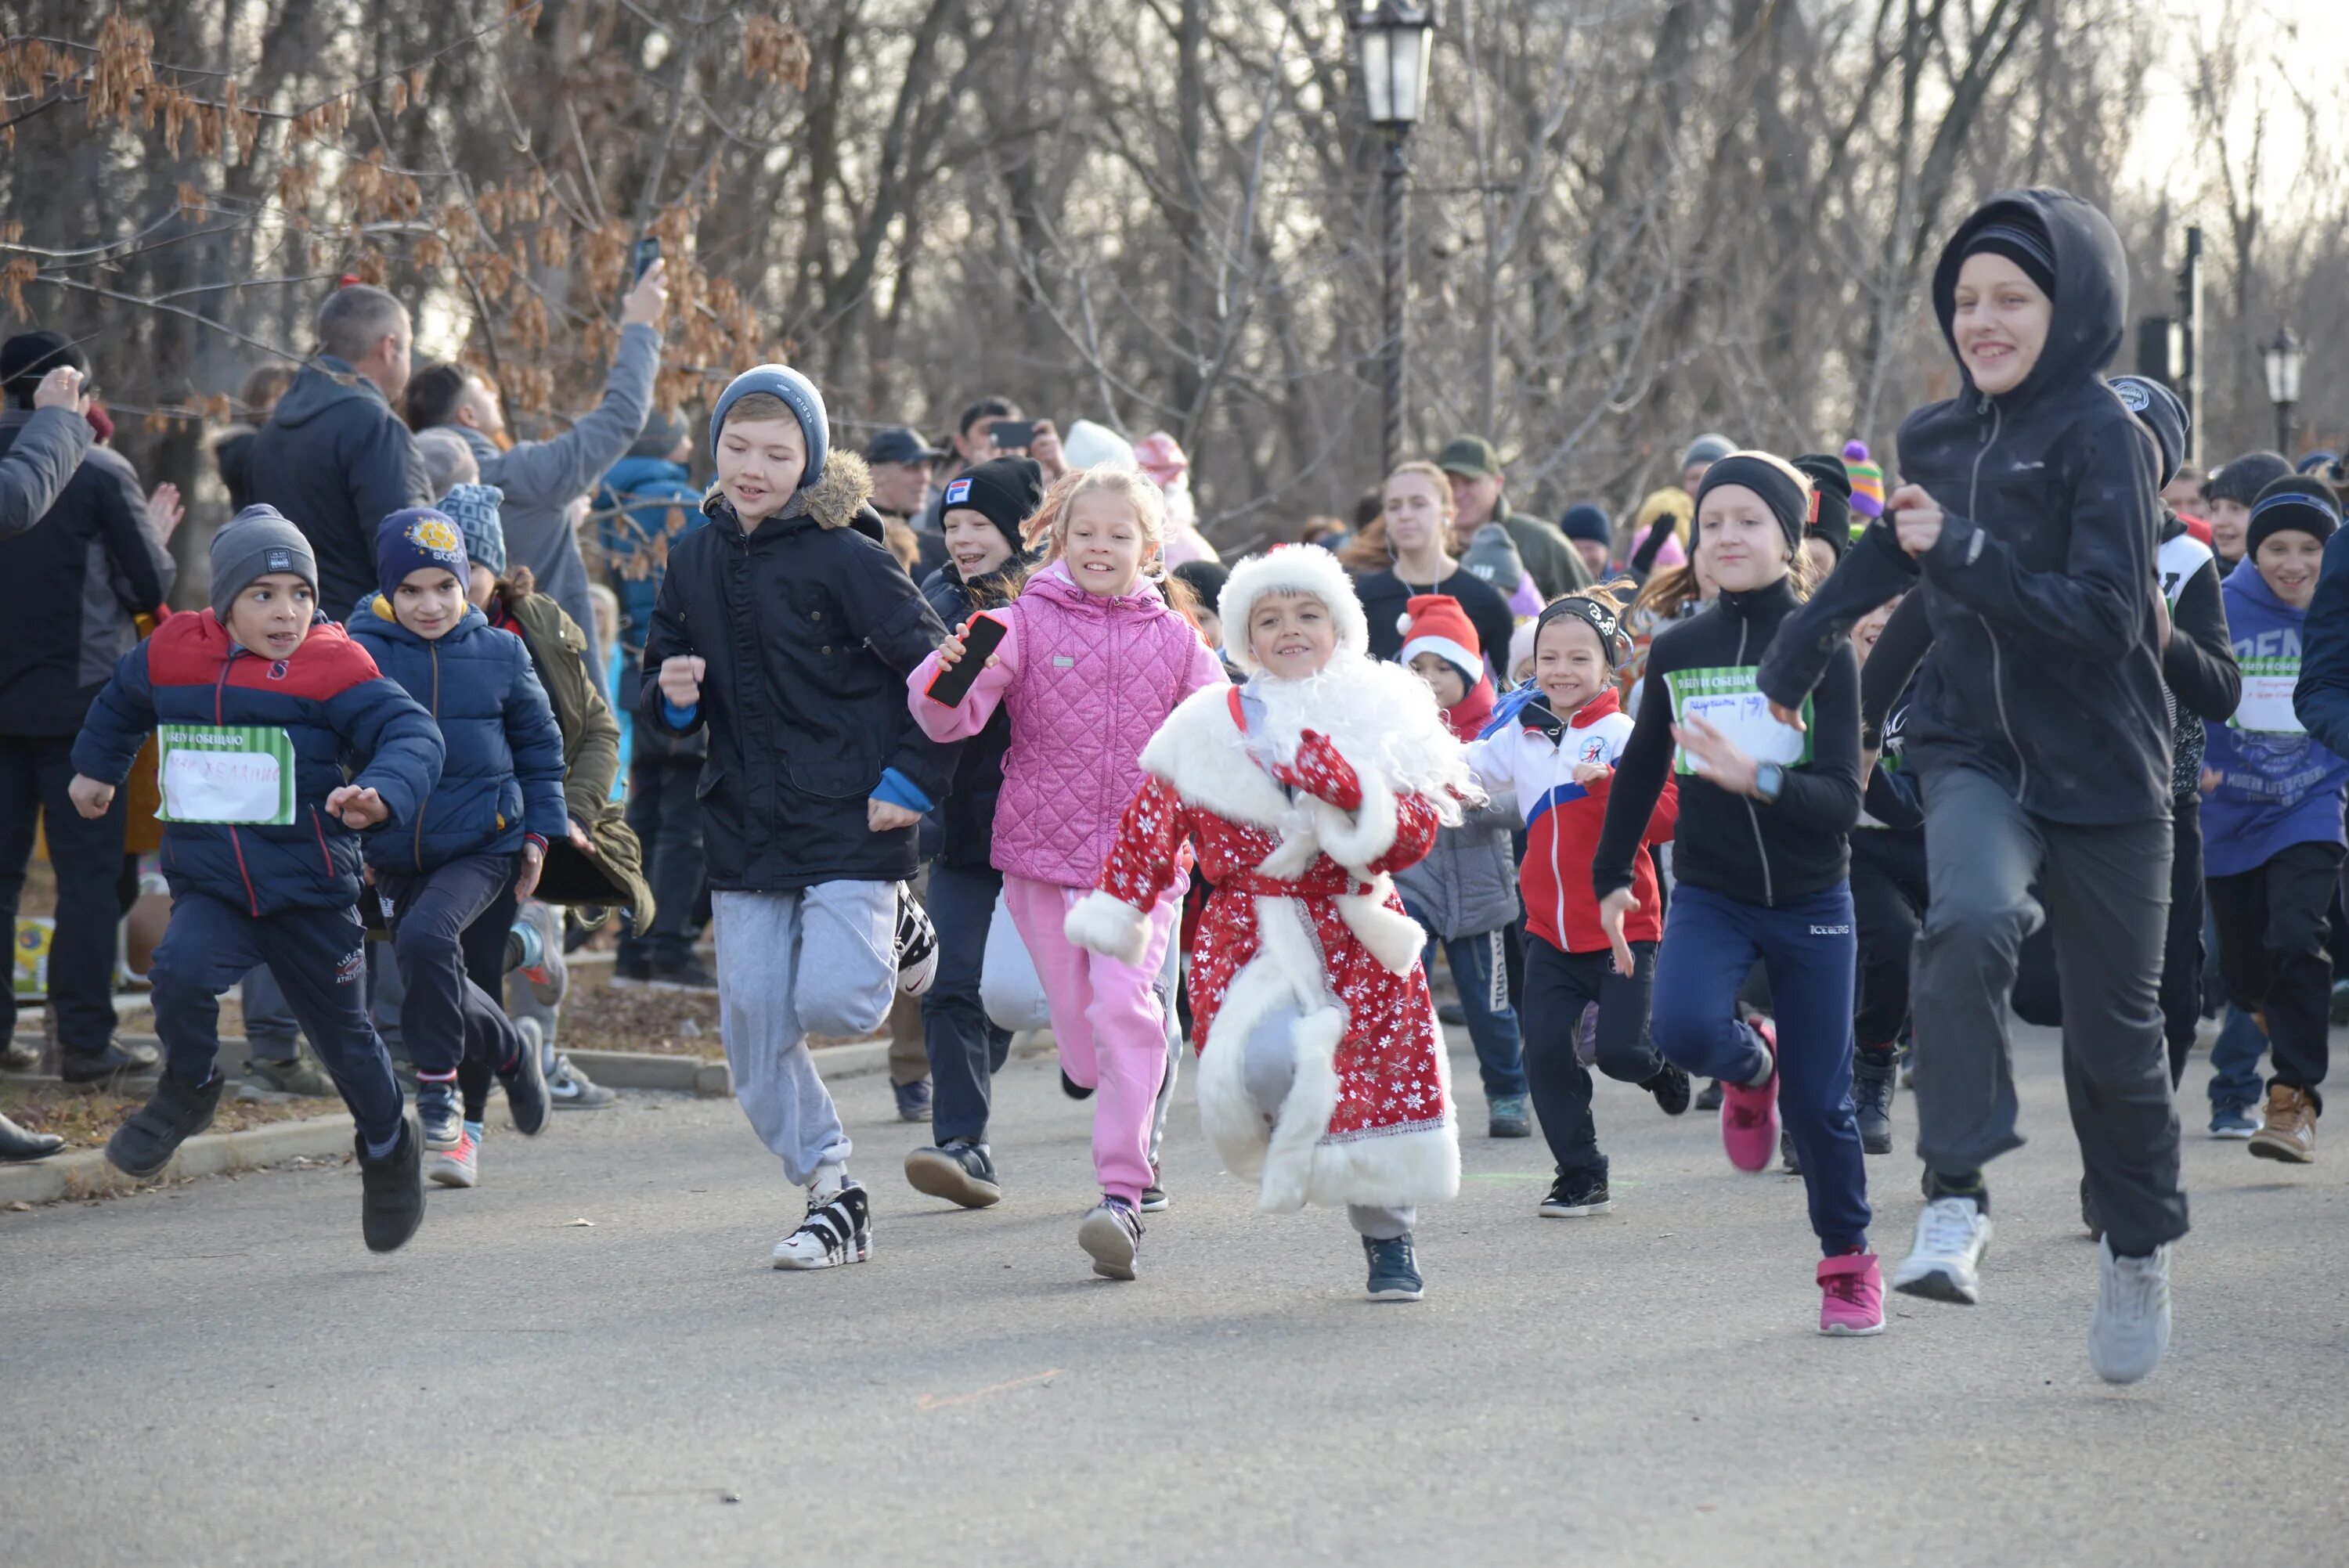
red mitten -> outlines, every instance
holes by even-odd
[[[1274,776],[1280,781],[1348,812],[1360,810],[1363,798],[1360,777],[1327,737],[1309,729],[1303,731],[1294,763],[1275,768]]]

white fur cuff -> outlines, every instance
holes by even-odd
[[[1064,922],[1064,935],[1073,944],[1137,965],[1146,957],[1151,925],[1147,914],[1098,889],[1073,904]]]
[[[1373,774],[1362,773],[1360,779],[1363,799],[1359,810],[1350,815],[1323,801],[1314,801],[1318,837],[1322,850],[1340,863],[1367,877],[1370,865],[1393,847],[1398,827],[1397,799],[1385,782]]]

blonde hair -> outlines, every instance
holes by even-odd
[[[1386,537],[1386,521],[1382,503],[1380,514],[1366,524],[1339,553],[1341,562],[1352,570],[1370,572],[1384,570],[1392,563],[1392,554]],[[1381,480],[1379,492],[1382,500],[1384,490],[1397,478],[1407,476],[1426,479],[1433,486],[1444,519],[1444,541],[1448,550],[1453,544],[1450,526],[1457,513],[1447,473],[1432,460],[1415,459],[1399,465]]]
[[[728,419],[750,422],[765,421],[788,421],[797,425],[798,417],[781,397],[766,392],[748,392],[729,407],[725,414]]]
[[[1104,492],[1116,494],[1130,505],[1142,533],[1146,556],[1158,554],[1163,550],[1165,524],[1164,499],[1155,484],[1136,471],[1104,466],[1067,472],[1049,489],[1040,508],[1023,525],[1023,534],[1029,549],[1043,549],[1046,563],[1062,557],[1074,502],[1087,493]]]

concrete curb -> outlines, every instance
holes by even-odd
[[[297,1158],[327,1158],[351,1153],[355,1125],[347,1114],[334,1115],[272,1124],[238,1132],[199,1135],[184,1143],[162,1173],[140,1182],[107,1165],[102,1150],[81,1150],[35,1162],[0,1166],[0,1206],[13,1202],[38,1203],[124,1194],[141,1188],[260,1168]]]
[[[691,1093],[709,1098],[726,1098],[733,1093],[730,1070],[725,1060],[678,1055],[576,1049],[559,1046],[564,1054],[599,1085],[621,1089],[646,1089]],[[886,1070],[890,1043],[886,1038],[815,1048],[817,1068],[826,1078],[845,1078]]]

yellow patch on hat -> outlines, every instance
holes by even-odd
[[[423,549],[440,552],[460,551],[462,547],[459,535],[446,521],[436,517],[419,518],[408,531],[409,540]]]

